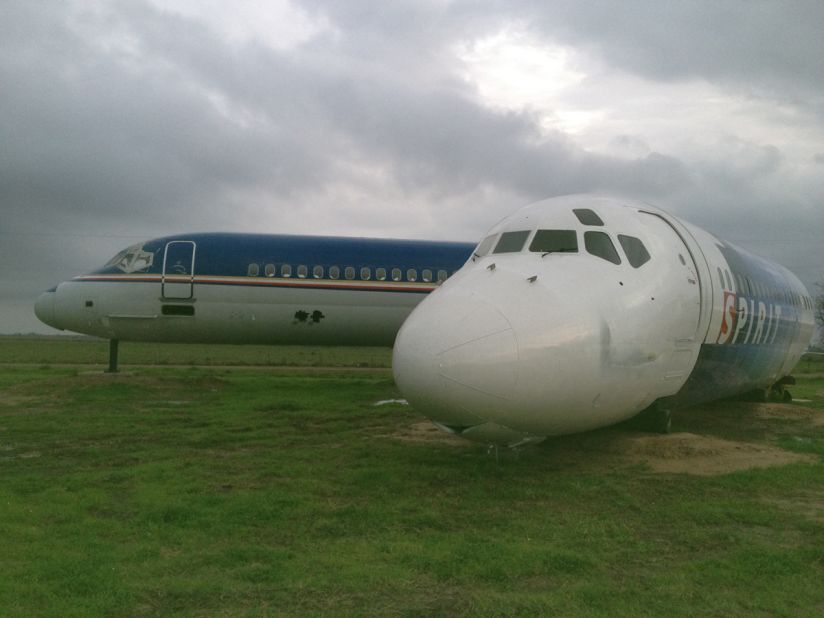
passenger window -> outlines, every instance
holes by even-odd
[[[593,211],[589,209],[573,209],[573,212],[581,223],[588,226],[603,226],[604,224],[601,218]]]
[[[635,237],[619,234],[618,239],[630,264],[634,268],[638,268],[650,260],[651,258],[642,241]]]
[[[505,232],[501,236],[493,252],[496,254],[503,253],[520,252],[523,248],[530,231],[525,229],[524,231]]]
[[[441,269],[437,271],[437,281],[440,283],[444,282],[448,277],[448,274],[446,270]]]
[[[475,256],[481,257],[489,253],[494,243],[495,239],[497,235],[493,234],[485,238],[478,246],[475,252]]]
[[[417,279],[417,273],[416,269],[408,269],[406,275],[407,273],[407,280],[411,282],[415,282]]]
[[[287,264],[283,264],[281,267],[281,276],[286,278],[291,277],[292,271],[291,265]]]
[[[424,269],[422,272],[422,280],[425,282],[431,282],[432,280],[432,271],[428,269]]]
[[[391,272],[391,277],[393,281],[401,281],[402,277],[402,273],[400,269],[398,268],[393,268]]]
[[[335,280],[339,279],[340,275],[340,268],[334,265],[329,267],[328,274],[330,279],[335,279]]]
[[[308,275],[308,267],[305,265],[299,265],[297,268],[297,276],[300,278],[306,278]]]
[[[367,267],[362,267],[360,271],[360,279],[363,280],[367,280],[371,279],[371,268]]]
[[[354,267],[348,266],[347,266],[344,271],[345,277],[348,281],[354,279],[355,275],[355,271]]]
[[[259,265],[256,263],[251,263],[248,267],[247,274],[251,277],[255,277],[259,275]]]
[[[620,264],[621,260],[609,236],[603,232],[589,231],[584,233],[585,246],[588,253],[606,260],[615,264]]]
[[[387,277],[387,273],[385,268],[377,268],[376,271],[376,279],[380,281],[385,281]]]
[[[549,253],[578,253],[577,233],[573,230],[538,230],[535,235],[528,249],[532,252]]]
[[[266,264],[265,269],[265,275],[268,277],[274,277],[275,275],[275,265],[273,264]]]
[[[323,278],[324,274],[324,270],[323,266],[317,265],[313,267],[313,277],[319,279]]]

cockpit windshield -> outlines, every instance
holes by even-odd
[[[622,264],[622,258],[611,236],[607,231],[583,230],[583,245],[579,247],[579,229],[539,229],[507,231],[489,235],[478,246],[473,257],[481,257],[489,254],[518,253],[525,251],[540,253],[542,258],[551,254],[576,254],[583,252],[617,265]],[[652,259],[641,238],[618,233],[617,238],[626,259],[633,268],[640,268]],[[581,224],[587,226],[604,226],[603,220],[594,212],[588,209],[574,209],[573,212]]]
[[[489,253],[493,246],[497,235],[493,234],[488,236],[479,244],[474,253],[475,257],[482,257]]]
[[[578,248],[577,233],[573,230],[538,230],[533,238],[529,248],[530,252],[551,253],[578,253]]]
[[[144,250],[144,244],[141,243],[128,248],[120,252],[107,263],[105,267],[108,268],[114,267],[126,273],[129,273],[146,270],[152,266],[154,259],[154,254]]]
[[[622,262],[608,234],[602,232],[588,231],[584,233],[584,241],[587,252],[593,255],[617,265]]]
[[[497,244],[493,252],[494,254],[520,252],[523,248],[530,233],[529,229],[520,231],[504,232]]]
[[[618,239],[628,260],[633,268],[638,268],[650,260],[652,258],[641,240],[635,237],[619,234]]]

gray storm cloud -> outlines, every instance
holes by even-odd
[[[136,1],[106,3],[10,2],[0,7],[0,259],[0,333],[41,329],[25,305],[41,290],[100,263],[132,239],[188,230],[233,230],[474,239],[499,218],[525,202],[552,195],[582,191],[616,192],[653,201],[794,269],[809,286],[822,277],[823,249],[804,248],[824,226],[821,203],[820,144],[804,157],[805,164],[764,137],[765,131],[712,136],[714,149],[697,153],[657,147],[654,136],[618,133],[604,140],[633,153],[629,156],[588,148],[574,132],[546,128],[535,110],[507,110],[486,104],[455,51],[458,45],[492,36],[513,23],[546,44],[567,46],[600,70],[584,86],[606,103],[626,93],[598,89],[599,77],[631,76],[651,84],[707,83],[729,97],[765,103],[772,122],[794,123],[821,134],[824,43],[817,32],[824,10],[818,3],[748,3],[746,12],[733,3],[622,3],[619,12],[612,3],[534,2],[302,2],[292,6],[322,26],[298,44],[227,36],[214,17],[175,11],[173,5]],[[688,136],[695,128],[660,105],[644,113]]]

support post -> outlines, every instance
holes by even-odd
[[[118,350],[119,340],[115,339],[109,339],[109,362],[108,366],[107,373],[118,373]]]

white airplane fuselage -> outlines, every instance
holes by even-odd
[[[813,334],[812,300],[799,280],[784,268],[735,247],[652,206],[590,196],[571,196],[543,201],[521,209],[494,227],[465,266],[417,307],[402,326],[395,343],[393,365],[397,385],[411,404],[442,428],[471,439],[512,445],[606,426],[633,417],[657,401],[676,407],[774,385],[795,366]]]
[[[56,328],[122,341],[156,341],[160,342],[354,345],[391,346],[401,324],[418,302],[459,268],[469,256],[474,245],[462,243],[379,239],[217,233],[180,235],[146,241],[123,250],[102,268],[62,283],[39,298],[34,310],[41,321]]]

